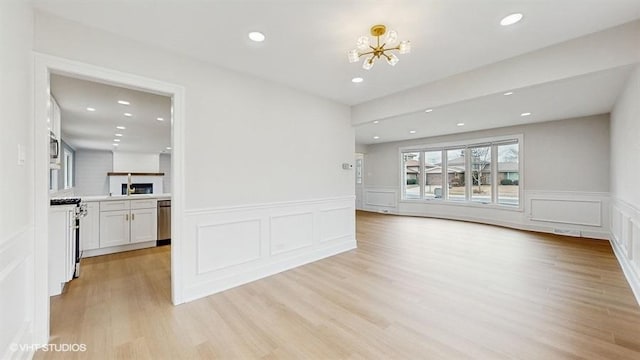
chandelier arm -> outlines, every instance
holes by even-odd
[[[373,54],[376,52],[373,50],[371,51],[366,52],[362,53],[359,53],[359,56],[363,56],[371,54]]]
[[[385,52],[382,52],[382,56],[383,54],[387,59],[387,60],[391,61],[390,55],[389,57]]]

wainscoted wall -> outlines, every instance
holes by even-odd
[[[0,241],[0,288],[2,292],[9,295],[0,298],[1,335],[0,340],[0,358],[4,359],[15,358],[31,358],[33,348],[16,349],[14,344],[28,345],[32,344],[33,323],[32,315],[34,306],[33,271],[33,228],[25,228]]]
[[[423,201],[399,201],[399,190],[391,187],[376,187],[374,188],[365,188],[365,210],[403,215],[432,217],[479,222],[527,230],[603,239],[609,239],[609,193],[593,192],[545,191],[524,191],[524,206],[521,210],[470,204],[445,203],[439,200]]]
[[[630,285],[640,305],[640,208],[637,207],[619,198],[612,199],[611,224],[611,240],[612,246]]]
[[[388,186],[365,187],[363,193],[363,203],[362,210],[381,212],[384,213],[397,213],[398,209],[399,191],[396,187]]]
[[[185,279],[184,300],[188,301],[214,293],[332,255],[355,248],[355,196],[304,201],[288,202],[187,211],[185,217],[185,232],[182,258],[185,262]]]

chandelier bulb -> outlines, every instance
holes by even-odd
[[[410,41],[406,40],[405,41],[401,41],[399,45],[399,53],[402,54],[407,54],[411,52],[411,45]]]
[[[359,54],[357,49],[353,49],[348,52],[348,58],[350,63],[353,63],[358,61],[359,59]]]
[[[398,35],[396,31],[394,30],[389,30],[387,33],[386,39],[385,41],[386,45],[393,46],[398,40]]]
[[[365,36],[360,36],[362,37],[359,37],[356,43],[356,46],[358,50],[363,51],[368,49],[369,47],[370,41],[369,37]]]
[[[399,58],[394,54],[393,55],[392,53],[387,56],[387,63],[392,66],[394,66],[399,62]]]
[[[363,62],[362,68],[366,70],[370,70],[373,66],[375,61],[373,56],[367,59]]]

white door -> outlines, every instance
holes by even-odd
[[[122,245],[130,243],[130,231],[129,233],[130,225],[130,215],[129,210],[119,210],[115,211],[100,212],[100,248],[104,248],[112,246]]]
[[[140,242],[153,241],[157,240],[157,208],[150,208],[148,209],[135,209],[131,210],[131,243],[136,243]]]

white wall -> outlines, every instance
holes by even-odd
[[[355,228],[352,217],[343,217],[342,209],[354,209],[354,171],[342,170],[341,163],[353,161],[354,135],[350,122],[350,109],[346,106],[279,85],[196,61],[115,35],[36,11],[35,42],[36,51],[184,86],[186,95],[185,106],[186,112],[184,160],[185,202],[185,230],[176,243],[181,243],[183,256],[178,263],[184,265],[184,299],[188,300],[271,274],[313,260],[355,247]],[[218,257],[227,243],[229,229],[246,220],[247,214],[258,215],[259,230],[234,235],[240,250],[223,258]],[[299,243],[293,234],[279,231],[284,224],[284,228],[304,232],[313,231],[312,241]],[[311,214],[310,223],[296,221],[297,213]],[[235,210],[239,206],[246,210],[240,212]]]
[[[617,101],[611,116],[611,181],[612,215],[611,228],[613,244],[616,254],[640,303],[640,181],[640,65],[638,65],[628,81],[625,89]]]
[[[365,157],[365,179],[364,208],[373,211],[385,210],[394,213],[431,216],[479,221],[541,231],[552,231],[556,229],[578,229],[586,236],[605,238],[608,230],[609,152],[609,115],[594,116],[488,130],[400,142],[371,145],[367,146]],[[400,201],[399,148],[419,144],[431,144],[514,134],[523,134],[523,166],[524,212],[442,204],[433,201],[422,203]],[[559,200],[575,209],[587,207],[584,221],[565,221],[562,214],[544,214],[545,218],[556,222],[532,220],[541,216],[535,212],[542,201],[555,204]],[[537,204],[537,208],[532,208],[532,203]]]
[[[75,154],[76,168],[76,173],[75,177],[76,181],[74,192],[76,196],[105,195],[109,195],[109,178],[106,173],[113,171],[113,155],[112,151],[98,150],[78,149]]]
[[[160,162],[160,173],[164,173],[163,182],[163,191],[166,193],[171,193],[171,161],[172,159],[171,154],[164,153],[166,154],[160,154],[159,160]]]
[[[113,172],[130,172],[151,173],[155,173],[159,172],[159,153],[132,153],[117,151],[113,152]]]
[[[32,63],[31,53],[33,33],[33,17],[29,6],[26,1],[1,1],[0,6],[0,108],[2,112],[1,122],[0,167],[2,174],[0,178],[0,265],[0,358],[17,358],[22,356],[10,350],[11,343],[28,344],[33,343],[33,321],[35,312],[34,293],[34,211],[33,145],[31,129],[32,113]],[[18,165],[19,149],[24,153],[24,163]]]

